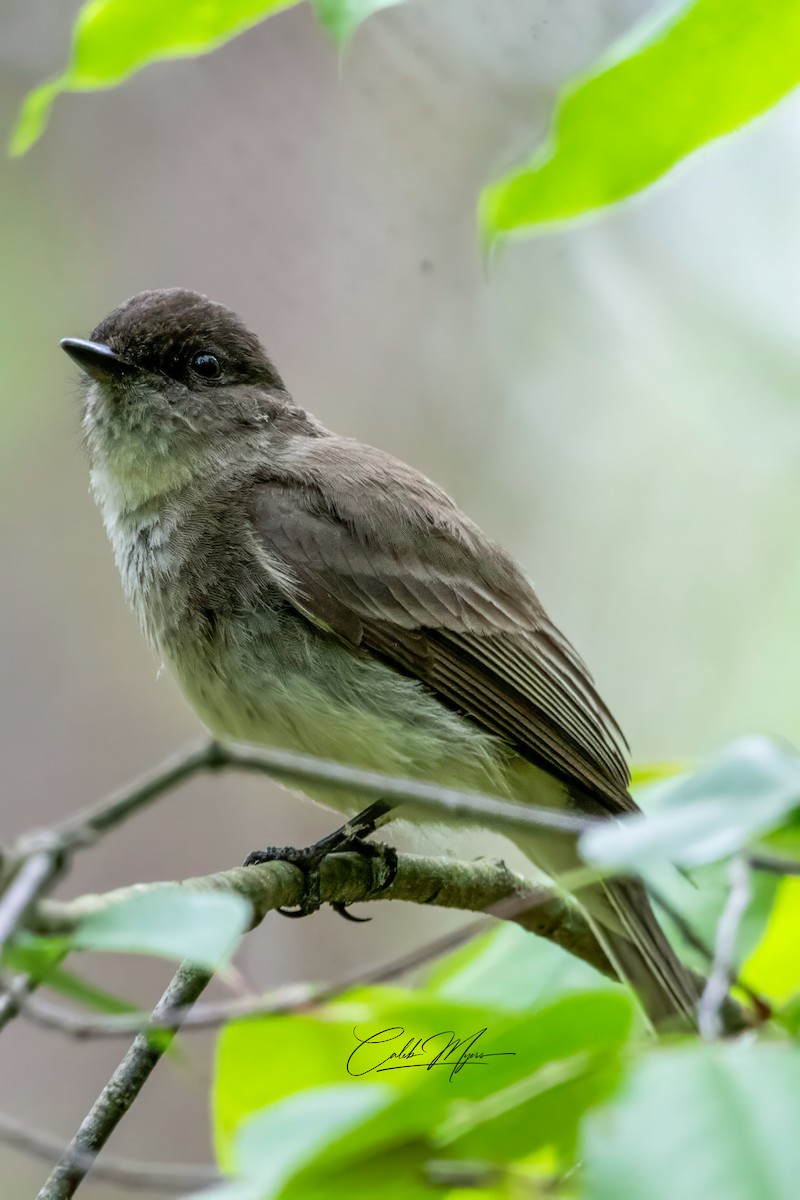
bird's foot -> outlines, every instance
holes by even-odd
[[[354,852],[369,860],[372,865],[374,894],[383,891],[393,882],[397,871],[397,854],[393,848],[384,844],[366,842],[363,837],[374,830],[374,823],[363,823],[358,818],[309,847],[299,849],[288,847],[274,847],[253,852],[246,857],[245,866],[275,861],[289,862],[300,870],[304,877],[304,893],[299,907],[291,910],[282,908],[277,910],[282,916],[297,918],[309,915],[321,908],[320,881],[320,865],[329,854]],[[332,901],[331,906],[339,915],[351,921],[360,923],[371,919],[356,917],[350,914],[346,902]]]

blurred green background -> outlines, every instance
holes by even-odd
[[[80,442],[77,375],[57,346],[62,335],[85,336],[108,309],[141,288],[179,285],[199,289],[235,308],[260,333],[297,399],[328,424],[405,457],[441,482],[529,570],[546,605],[586,658],[639,759],[700,756],[730,737],[757,730],[800,742],[796,679],[800,671],[800,570],[793,531],[800,500],[800,270],[800,100],[794,98],[598,223],[503,248],[485,271],[475,235],[477,194],[543,136],[558,88],[652,5],[635,0],[429,0],[380,13],[362,28],[340,63],[305,6],[283,13],[208,57],[154,66],[115,91],[61,99],[44,139],[20,161],[0,160],[0,490],[0,558],[4,564],[0,616],[0,744],[5,778],[0,839],[65,816],[199,735],[197,722],[146,647],[123,601],[110,551],[90,496]],[[256,845],[305,843],[331,828],[331,817],[254,780],[228,778],[192,786],[126,826],[77,863],[69,892],[202,873],[235,863]],[[326,912],[299,924],[270,919],[243,950],[243,973],[259,989],[293,978],[335,977],[421,941],[459,918],[398,907],[357,928]],[[66,1136],[82,1116],[121,1054],[118,1043],[72,1044],[17,1023],[0,1042],[0,1108]],[[207,1059],[208,1042],[195,1034],[177,1061],[156,1076],[113,1142],[116,1153],[155,1159],[200,1158]],[[77,3],[0,0],[0,101],[9,133],[24,92],[63,64]],[[125,960],[101,978],[147,1004],[169,967]],[[2,1200],[30,1198],[43,1178],[43,1167],[0,1147]],[[86,1198],[126,1193],[87,1182]]]

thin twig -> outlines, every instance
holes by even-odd
[[[91,844],[102,833],[117,824],[142,806],[176,787],[180,782],[201,771],[214,769],[219,764],[219,747],[212,742],[171,760],[152,775],[97,806],[87,810],[52,830],[26,835],[8,856],[15,868],[0,897],[0,950],[22,924],[29,908],[65,867],[71,850]]]
[[[204,1030],[221,1026],[231,1021],[248,1017],[284,1014],[310,1009],[333,997],[337,989],[320,987],[310,984],[290,984],[270,994],[209,1003],[192,1008],[185,1006],[166,1012],[158,1020],[144,1010],[121,1014],[89,1015],[43,999],[30,997],[21,1007],[21,1015],[39,1027],[66,1034],[79,1040],[92,1038],[129,1037],[137,1033],[161,1029]]]
[[[38,1195],[37,1200],[71,1200],[96,1155],[130,1107],[171,1040],[179,1012],[184,1017],[211,977],[205,972],[183,964],[151,1016],[154,1028],[167,1024],[156,1039],[150,1030],[141,1031]],[[463,907],[471,885],[474,900],[476,883],[486,909],[510,903],[531,906],[539,898],[545,914],[543,928],[555,921],[552,905],[565,909],[564,901],[533,889],[501,863],[462,863],[411,856],[399,856],[397,877],[384,894],[395,893],[393,897]],[[253,904],[255,925],[274,907],[297,904],[305,886],[301,873],[288,863],[278,861],[190,881],[206,890],[232,889],[246,895]],[[353,853],[327,856],[320,868],[320,891],[323,899],[335,898],[351,903],[369,896],[373,887],[372,863]],[[535,906],[531,912],[520,912],[516,918],[527,927],[537,921]],[[61,909],[62,921],[68,906],[49,900],[48,909]],[[102,906],[108,897],[95,897]],[[86,897],[76,903],[85,909]]]
[[[730,882],[730,891],[717,927],[713,965],[698,1005],[698,1025],[701,1036],[709,1041],[720,1037],[723,1031],[722,1010],[728,995],[734,973],[736,945],[739,929],[750,900],[750,867],[742,857],[736,857],[731,861],[729,874]]]
[[[19,975],[9,981],[0,995],[0,1031],[4,1028],[11,1020],[19,1014],[25,999],[38,985],[37,981],[26,975]]]
[[[64,849],[89,846],[102,834],[113,828],[141,809],[196,775],[213,770],[222,765],[221,757],[229,757],[215,742],[208,742],[173,756],[156,769],[97,804],[83,809],[56,828],[55,833]]]
[[[36,1200],[70,1200],[96,1156],[135,1099],[171,1039],[175,1026],[182,1023],[211,976],[186,964],[181,967],[148,1021],[148,1028],[139,1034],[39,1194]],[[383,895],[462,907],[470,894],[473,906],[480,895],[482,909],[517,921],[526,928],[568,929],[570,939],[581,929],[581,914],[568,915],[569,905],[559,896],[531,887],[501,863],[464,863],[399,855],[397,877]],[[254,903],[254,925],[273,907],[296,904],[305,885],[299,870],[284,862],[274,862],[189,882],[216,890],[225,882],[229,890],[243,890]],[[322,898],[338,898],[350,903],[370,895],[372,864],[353,853],[328,856],[320,867]],[[417,965],[433,951],[442,952],[464,936],[462,932],[442,938],[435,947],[417,951],[374,973],[385,979]],[[600,969],[614,973],[584,922],[583,926],[584,956],[595,960]],[[50,901],[47,907],[63,909],[70,906]],[[269,896],[256,894],[258,882]],[[158,1038],[152,1037],[152,1029],[162,1029]],[[108,898],[96,897],[100,905]],[[369,979],[362,974],[359,983]]]
[[[165,1030],[156,1039],[144,1033],[139,1034],[86,1117],[38,1194],[37,1200],[70,1200],[118,1123],[127,1112],[175,1035],[172,1030]],[[203,991],[211,977],[209,973],[190,964],[181,964],[154,1011],[156,1020],[166,1011],[191,1005]]]
[[[16,872],[12,877],[0,901],[0,950],[13,935],[24,919],[30,906],[53,878],[58,868],[57,848],[52,845],[34,850],[29,857],[23,859]]]
[[[673,903],[658,889],[651,883],[647,876],[643,876],[642,880],[651,898],[659,908],[663,910],[689,945],[699,953],[707,963],[712,964],[714,956],[713,952],[697,933],[687,919]]]
[[[229,746],[217,745],[215,768],[229,768],[302,782],[326,782],[338,784],[355,793],[405,803],[418,811],[466,819],[480,818],[481,824],[504,832],[539,827],[571,834],[579,834],[601,822],[604,818],[592,818],[537,805],[515,803],[481,792],[456,789],[348,766],[332,761],[286,751],[241,745]]]
[[[65,866],[74,851],[92,845],[98,837],[197,773],[232,769],[253,772],[296,782],[322,781],[347,788],[351,793],[378,796],[419,810],[475,822],[502,832],[539,827],[577,835],[596,823],[595,819],[533,805],[516,804],[478,792],[469,792],[346,766],[336,762],[276,749],[223,745],[212,741],[174,757],[153,773],[101,803],[86,809],[52,830],[23,838],[10,856],[18,865],[0,897],[0,949],[22,924],[30,907]]]
[[[680,911],[660,890],[653,886],[647,876],[643,876],[642,881],[654,903],[669,917],[687,944],[697,951],[707,963],[712,964],[714,960],[714,953],[696,931],[688,920]],[[723,1019],[724,1032],[734,1034],[752,1026],[753,1022],[753,1014],[748,1012],[730,995],[726,993],[720,1009]],[[770,1006],[766,1001],[732,972],[728,986],[735,985],[747,994],[759,1014],[770,1014]]]
[[[420,811],[479,821],[484,825],[504,831],[540,827],[577,835],[599,822],[600,818],[585,817],[540,806],[514,803],[484,793],[448,788],[427,782],[387,775],[285,750],[210,742],[169,760],[153,773],[107,800],[78,814],[56,829],[55,833],[64,848],[85,846],[144,806],[196,774],[207,771],[238,770],[296,782],[324,782],[347,788],[351,793],[402,802]]]
[[[747,861],[751,869],[783,876],[800,876],[800,862],[785,859],[763,854],[752,854],[747,857]]]
[[[71,928],[86,915],[159,885],[140,885],[99,897],[83,897],[68,903],[39,899],[55,872],[71,855],[183,781],[203,771],[244,770],[298,783],[320,781],[425,813],[464,820],[507,833],[539,827],[574,836],[598,822],[592,818],[364,770],[285,751],[208,743],[173,760],[144,780],[59,826],[47,848],[16,847],[17,870],[0,901],[0,933],[10,937],[24,919],[30,927],[62,932]],[[501,915],[551,939],[613,977],[617,974],[581,912],[560,895],[532,888],[501,864],[465,863],[400,855],[395,881],[376,895],[371,864],[353,854],[334,854],[324,859],[320,871],[320,898],[349,904],[366,899],[397,899],[484,911],[506,908]],[[193,1019],[189,1011],[211,977],[204,971],[184,963],[150,1017],[126,1015],[116,1023],[145,1023],[40,1192],[37,1200],[70,1200],[114,1129],[134,1101],[180,1025]],[[196,890],[221,890],[243,894],[252,904],[254,926],[272,909],[299,904],[306,887],[301,873],[289,863],[278,861],[187,881],[182,886]],[[237,1006],[209,1006],[194,1019],[195,1027],[255,1012],[286,1010],[286,993]],[[29,1007],[31,1016],[86,1036],[88,1024],[36,1001],[27,1001],[22,987],[11,1006]],[[293,1006],[321,1002],[356,980],[332,988],[293,992]],[[717,1023],[725,995],[714,1003]],[[377,978],[402,968],[392,963]],[[103,1033],[109,1033],[109,1019],[103,1019]]]
[[[612,979],[619,977],[581,910],[559,892],[536,886],[508,869],[504,863],[484,860],[466,862],[400,853],[395,880],[384,891],[374,892],[371,863],[354,853],[330,854],[320,866],[320,895],[323,902],[340,901],[349,904],[367,900],[400,900],[477,912],[514,922],[538,936],[552,941]],[[192,891],[228,891],[247,898],[254,911],[253,925],[277,907],[292,907],[301,901],[304,883],[298,868],[280,860],[255,867],[239,868],[167,885],[160,883],[142,884],[72,901],[42,900],[31,916],[31,927],[41,933],[66,935],[87,915],[105,911],[131,897],[169,886]],[[29,1019],[78,1037],[123,1035],[150,1023],[144,1014],[125,1014],[102,1017],[86,1016],[36,1002],[29,1006]],[[285,1005],[305,1006],[326,1001],[328,992],[309,985],[270,996],[203,1007],[189,1018],[189,1027],[204,1027],[259,1012],[286,1011]],[[697,945],[706,949],[682,917],[661,896],[655,895]],[[741,1011],[733,1001],[728,1001],[732,1028],[743,1024]],[[161,1019],[167,1028],[179,1014],[165,1014]]]
[[[396,878],[384,890],[375,893],[371,861],[353,853],[329,854],[320,864],[320,895],[323,902],[337,901],[348,904],[365,901],[396,900],[490,914],[503,919],[511,919],[533,933],[553,941],[608,974],[612,969],[580,911],[557,893],[533,885],[501,862],[487,860],[465,861],[398,853]],[[254,926],[268,911],[301,903],[305,882],[299,869],[281,860],[255,866],[239,867],[207,876],[186,879],[179,884],[147,883],[96,895],[86,895],[72,901],[42,900],[30,916],[30,927],[37,932],[56,935],[69,934],[86,915],[105,911],[124,900],[169,886],[189,891],[234,892],[252,904]],[[497,906],[507,902],[521,905],[511,915]]]
[[[180,1028],[184,1031],[218,1028],[231,1021],[247,1018],[309,1012],[341,996],[353,988],[390,982],[452,951],[486,931],[485,921],[474,921],[402,955],[383,965],[357,971],[335,983],[325,984],[299,983],[290,984],[266,995],[202,1004],[166,1012],[157,1020],[147,1012],[101,1015],[87,1015],[37,997],[29,997],[21,1004],[22,1014],[34,1024],[81,1039],[86,1038],[128,1036],[146,1030]],[[537,905],[551,903],[553,895],[543,888],[529,895],[514,898],[514,908],[503,910],[499,904],[487,910],[486,915],[511,919],[524,913],[529,922]]]
[[[93,1166],[93,1178],[133,1190],[172,1191],[182,1193],[219,1183],[221,1177],[213,1167],[204,1167],[189,1164],[149,1163],[113,1157],[107,1157]],[[63,1150],[63,1139],[28,1125],[0,1112],[0,1141],[28,1155],[51,1162],[58,1159]],[[92,1165],[94,1155],[86,1155],[87,1167]],[[75,1163],[82,1161],[76,1152]]]

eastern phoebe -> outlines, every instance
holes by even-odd
[[[105,317],[87,340],[65,339],[61,345],[87,374],[84,420],[92,487],[114,549],[125,592],[149,640],[170,665],[187,698],[210,730],[221,738],[277,746],[391,773],[607,817],[633,812],[623,737],[580,658],[548,617],[522,570],[427,477],[383,452],[332,433],[295,404],[257,337],[228,308],[183,289],[140,293]],[[654,1023],[677,1015],[692,1020],[699,982],[677,959],[653,915],[643,886],[630,878],[586,886],[579,894],[613,960],[635,987]],[[573,841],[563,835],[536,830],[517,840],[530,859],[554,877],[580,865]],[[350,816],[358,809],[345,789],[317,785],[306,789],[314,798]]]

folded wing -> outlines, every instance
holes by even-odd
[[[618,813],[636,808],[628,793],[629,776],[622,733],[597,693],[585,665],[547,616],[531,586],[507,554],[478,530],[436,486],[404,464],[346,439],[325,437],[302,457],[290,456],[292,467],[260,483],[253,509],[253,531],[259,545],[287,580],[286,596],[311,622],[341,638],[355,652],[368,652],[426,684],[441,700],[508,742],[525,757],[575,786],[576,800],[591,810]]]

